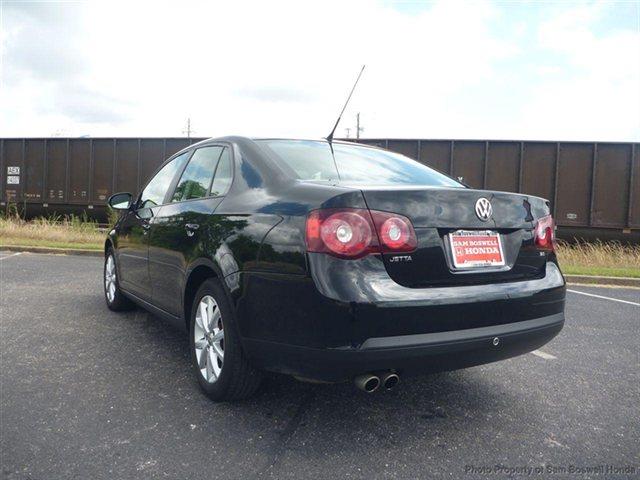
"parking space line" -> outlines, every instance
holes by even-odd
[[[575,293],[579,294],[592,297],[609,300],[627,304],[638,306],[640,306],[640,303],[633,302],[625,300],[598,295],[569,289],[566,290],[569,292]]]
[[[537,356],[546,360],[550,360],[557,359],[557,357],[555,356],[539,350],[535,350],[531,352],[531,353]]]
[[[4,256],[0,256],[0,261],[4,260],[5,259],[17,256],[22,254],[22,252],[18,252],[13,254]]]

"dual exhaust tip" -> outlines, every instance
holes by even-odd
[[[390,372],[372,373],[363,374],[355,377],[354,382],[357,388],[367,393],[373,393],[381,387],[387,390],[391,390],[398,384],[400,379],[397,373],[389,371]]]

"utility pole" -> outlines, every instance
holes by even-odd
[[[191,129],[191,125],[190,118],[188,118],[187,121],[187,126],[186,130],[183,130],[182,133],[185,134],[185,133],[187,134],[187,138],[191,138],[191,134],[194,133]]]
[[[351,128],[347,127],[346,129],[345,127],[346,137],[346,138],[350,138],[350,134]]]
[[[364,131],[364,127],[360,127],[360,113],[358,112],[356,116],[356,139],[360,139],[360,132]]]

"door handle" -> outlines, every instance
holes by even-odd
[[[194,234],[197,229],[198,231],[199,225],[200,224],[188,223],[184,225],[186,230],[187,236],[192,237]]]

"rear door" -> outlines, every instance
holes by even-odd
[[[146,301],[151,300],[151,288],[148,264],[149,230],[154,217],[160,210],[166,195],[177,173],[182,170],[189,154],[184,154],[175,158],[162,167],[151,179],[140,195],[134,207],[126,213],[125,217],[119,227],[117,256],[119,280],[123,288],[127,291]]]
[[[175,316],[180,316],[187,268],[192,261],[204,255],[209,249],[210,236],[213,219],[213,213],[222,200],[232,180],[232,161],[229,148],[223,145],[212,145],[196,149],[167,202],[153,219],[150,232],[149,269],[152,287],[152,303]]]

